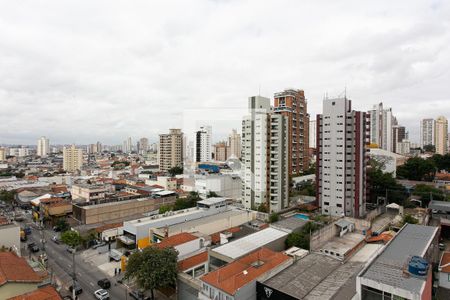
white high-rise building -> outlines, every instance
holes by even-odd
[[[309,123],[309,147],[312,148],[316,148],[316,134],[317,136],[316,120],[311,120]]]
[[[149,145],[148,138],[142,137],[139,141],[138,153],[143,154],[145,154],[149,149]]]
[[[448,149],[448,121],[444,116],[440,116],[436,119],[435,126],[435,139],[436,153],[439,154],[444,155],[447,153]]]
[[[196,162],[207,162],[212,160],[212,146],[211,142],[212,138],[212,130],[211,126],[201,126],[199,131],[196,132],[196,157]]]
[[[227,158],[240,158],[241,156],[241,137],[234,128],[228,138],[228,144],[229,150],[227,154]]]
[[[37,155],[41,157],[46,157],[48,156],[50,152],[49,139],[44,136],[43,136],[37,140]]]
[[[288,206],[289,190],[289,164],[290,160],[288,156],[288,120],[286,116],[279,114],[273,114],[269,98],[259,96],[249,97],[249,116],[244,117],[242,125],[242,203],[247,209],[256,208],[262,204],[266,205],[270,212],[276,212]]]
[[[77,170],[80,170],[83,164],[83,158],[82,149],[77,149],[74,144],[70,147],[64,147],[63,150],[63,167],[64,171],[71,172],[73,172]]]
[[[316,164],[318,171],[316,178],[316,199],[324,215],[340,216],[361,217],[365,215],[366,192],[366,169],[367,165],[366,146],[368,140],[367,113],[351,110],[351,101],[346,98],[328,99],[323,101],[323,114],[316,116],[319,130],[319,139],[317,143],[317,159]]]
[[[379,148],[392,152],[393,148],[392,141],[393,141],[392,134],[392,130],[394,117],[393,117],[391,108],[383,108],[383,103],[378,103],[380,104],[374,105],[373,109],[369,111],[370,119],[370,143],[378,145]]]
[[[428,118],[429,119],[425,119],[421,120],[420,127],[420,142],[421,148],[428,145],[435,145],[435,123],[434,119]]]

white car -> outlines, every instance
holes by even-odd
[[[103,300],[109,300],[109,294],[106,290],[102,289],[101,289],[94,291],[94,296],[95,294],[96,299]]]

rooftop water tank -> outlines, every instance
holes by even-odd
[[[428,265],[429,265],[427,261],[421,257],[417,256],[413,256],[410,261],[408,265],[408,271],[411,275],[415,276],[419,276],[422,277],[427,275]]]

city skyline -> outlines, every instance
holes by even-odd
[[[167,128],[181,128],[183,111],[190,109],[216,109],[219,116],[222,108],[241,110],[238,115],[245,114],[247,98],[255,94],[272,98],[274,93],[285,88],[299,88],[305,91],[311,116],[321,112],[323,96],[336,97],[346,91],[356,110],[368,111],[374,103],[382,102],[393,110],[399,121],[409,131],[411,140],[419,142],[419,119],[435,118],[450,109],[446,84],[450,79],[450,38],[446,21],[450,4],[443,1],[411,1],[364,3],[357,1],[331,2],[327,5],[269,1],[262,3],[258,1],[200,1],[193,4],[180,2],[176,5],[141,3],[134,6],[90,4],[89,9],[78,2],[53,4],[51,13],[45,5],[30,2],[25,9],[20,3],[5,3],[0,18],[4,25],[0,31],[2,46],[0,52],[0,78],[3,83],[0,89],[1,113],[0,144],[34,144],[38,137],[44,135],[56,143],[88,144],[100,140],[106,144],[118,144],[122,138],[146,136],[153,140]],[[223,130],[214,124],[215,136],[225,138],[230,128],[239,128],[238,117],[236,122]],[[285,14],[284,22],[270,22],[271,16]],[[290,42],[290,48],[275,47]],[[298,19],[298,11],[308,12]],[[223,26],[230,19],[234,20],[232,25]]]

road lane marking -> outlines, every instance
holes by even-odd
[[[91,281],[90,284],[93,288],[94,286],[94,285]]]

